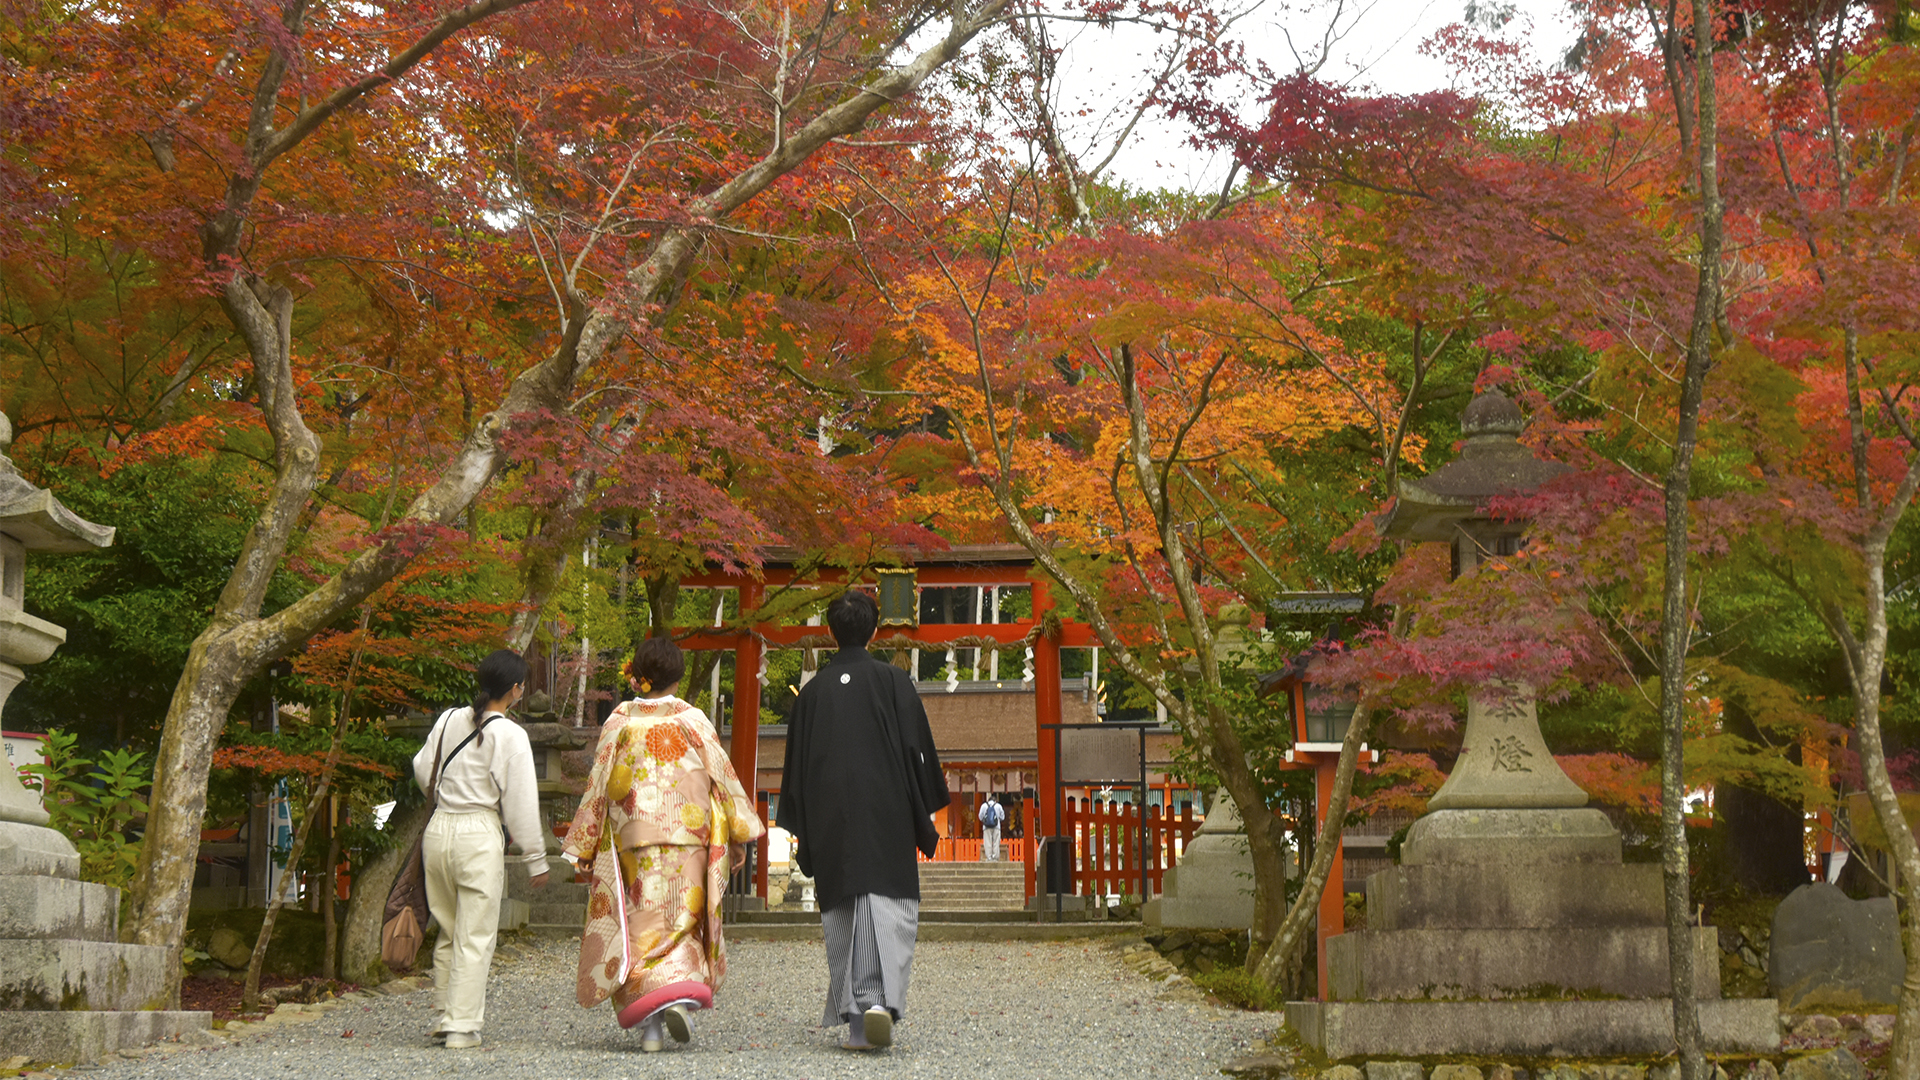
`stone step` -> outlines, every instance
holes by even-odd
[[[1603,1058],[1668,1055],[1674,1051],[1672,1006],[1666,999],[1634,1000],[1447,1002],[1288,1002],[1285,1026],[1329,1058],[1384,1057],[1548,1057]],[[1708,1053],[1768,1054],[1780,1047],[1779,1006],[1774,999],[1699,1001],[1699,1017]]]
[[[194,1046],[225,1042],[211,1034],[211,1012],[117,1010],[113,1011],[0,1012],[0,1044],[9,1056],[17,1054],[39,1062],[94,1062],[121,1050],[130,1050],[170,1039]]]
[[[63,939],[79,941],[110,942],[117,940],[119,890],[109,886],[45,876],[0,876],[0,939]]]
[[[527,923],[530,926],[538,924],[564,924],[584,927],[586,919],[586,905],[582,903],[554,903],[542,902],[530,905]]]
[[[1022,910],[987,909],[958,911],[929,911],[922,909],[920,923],[926,925],[1012,924],[1016,923],[1053,922],[1053,915],[1050,910],[1037,920],[1034,913]],[[781,911],[742,913],[727,919],[728,926],[812,926],[817,930],[820,919],[819,912]],[[1085,922],[1088,918],[1085,912],[1064,912],[1064,922]]]
[[[42,939],[0,940],[0,1010],[78,1010],[133,1011],[156,1008],[167,1001],[169,949],[163,946],[145,946],[107,942]]]

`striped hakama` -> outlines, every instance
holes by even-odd
[[[917,932],[918,900],[889,897],[876,894],[859,894],[821,913],[829,968],[829,988],[821,1026],[852,1024],[857,1030],[862,1014],[871,1007],[886,1007],[896,1020],[903,1015]]]

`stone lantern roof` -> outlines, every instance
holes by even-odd
[[[85,520],[66,508],[47,490],[34,485],[21,476],[7,456],[12,440],[12,427],[4,414],[0,414],[0,533],[13,538],[29,551],[71,552],[111,546],[116,529]]]
[[[1422,541],[1450,541],[1460,523],[1487,516],[1484,507],[1493,497],[1528,493],[1572,469],[1566,464],[1539,458],[1518,441],[1526,422],[1518,406],[1503,392],[1495,388],[1477,394],[1462,413],[1461,430],[1466,439],[1459,458],[1420,479],[1399,481],[1396,503],[1383,522],[1382,533],[1389,538]]]

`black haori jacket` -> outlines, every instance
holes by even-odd
[[[919,900],[916,848],[932,857],[939,838],[928,815],[948,805],[950,797],[923,706],[908,673],[871,655],[863,648],[842,649],[800,690],[789,728],[777,824],[796,836],[796,860],[802,872],[814,879],[819,907],[824,911],[860,894]]]

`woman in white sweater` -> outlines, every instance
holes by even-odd
[[[546,843],[538,812],[536,778],[530,744],[525,731],[503,713],[522,697],[529,667],[518,654],[503,649],[490,654],[475,670],[479,691],[472,706],[448,710],[439,717],[413,762],[415,777],[423,792],[437,790],[438,804],[426,829],[423,845],[429,911],[441,929],[434,950],[433,1005],[437,1014],[430,1035],[452,1049],[478,1047],[484,1017],[486,984],[495,947],[506,860],[501,824],[520,853],[512,857],[526,864],[535,888],[547,884]]]

